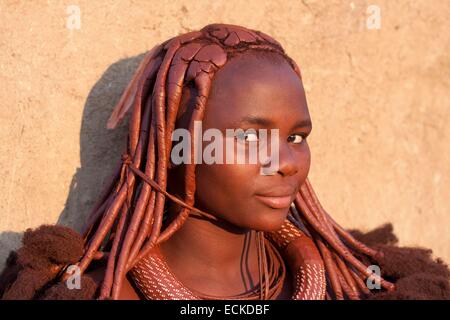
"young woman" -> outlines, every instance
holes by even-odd
[[[264,33],[233,25],[211,24],[198,31],[177,36],[155,47],[147,53],[111,116],[108,126],[112,129],[131,110],[128,144],[120,166],[94,208],[82,236],[67,228],[47,225],[25,234],[23,247],[10,256],[0,289],[5,299],[55,299],[59,298],[106,299],[305,299],[418,298],[450,298],[447,267],[440,261],[432,261],[427,250],[401,249],[387,245],[391,239],[381,236],[375,250],[359,240],[374,244],[380,234],[371,234],[358,240],[333,220],[320,204],[307,177],[311,162],[307,139],[312,127],[299,67],[286,54],[279,43]],[[239,151],[249,154],[252,145],[264,145],[270,155],[252,163],[236,163]],[[189,133],[192,143],[180,153],[179,143],[172,141],[175,131]],[[68,290],[67,285],[74,267],[81,275],[81,290]],[[416,277],[416,283],[427,282],[428,291],[408,288],[411,277]],[[218,159],[220,154],[232,162],[197,161],[206,154]],[[201,139],[207,131],[215,133],[215,138]],[[200,152],[193,145],[200,140]],[[265,138],[259,132],[270,132]]]

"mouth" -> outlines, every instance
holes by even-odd
[[[282,209],[289,208],[293,200],[293,196],[292,195],[280,196],[269,196],[255,195],[256,198],[263,203],[268,206],[274,209]]]

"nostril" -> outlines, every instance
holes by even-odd
[[[292,164],[287,164],[285,165],[280,165],[278,172],[279,173],[283,176],[292,176],[297,174],[299,170],[298,169],[296,165]]]

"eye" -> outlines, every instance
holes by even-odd
[[[303,142],[303,141],[306,137],[300,134],[293,134],[288,137],[288,142],[292,142],[296,144],[298,144],[302,142]]]
[[[254,141],[258,141],[258,137],[256,133],[246,133],[245,136],[245,140],[250,142]]]
[[[236,136],[238,139],[239,140],[247,142],[251,142],[258,141],[258,135],[254,132],[238,132],[237,131]]]

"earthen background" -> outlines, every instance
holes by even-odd
[[[0,134],[0,268],[9,250],[19,246],[21,234],[26,228],[55,222],[79,228],[118,159],[125,144],[126,123],[114,131],[105,129],[106,120],[144,53],[155,45],[173,36],[217,22],[239,24],[268,33],[278,40],[298,63],[302,71],[314,128],[309,140],[313,158],[310,178],[324,206],[345,227],[369,230],[391,221],[402,245],[417,245],[432,248],[436,255],[450,262],[450,143],[450,34],[449,30],[450,4],[449,0],[393,1],[259,1],[9,1],[1,0],[0,5]],[[366,28],[367,8],[371,3],[381,8],[381,29]],[[67,27],[69,4],[80,7],[81,29],[71,29]]]

